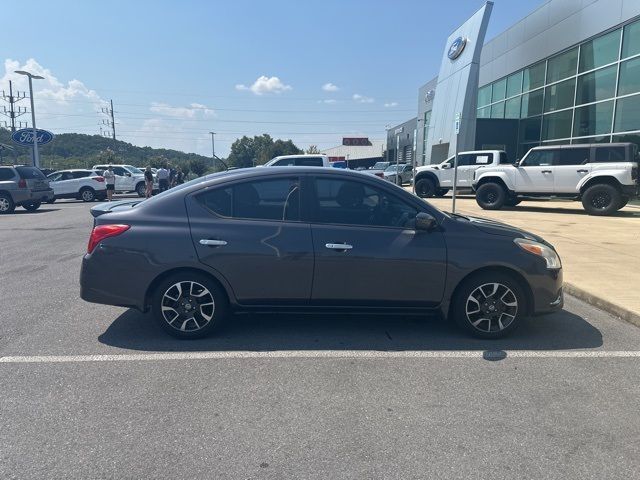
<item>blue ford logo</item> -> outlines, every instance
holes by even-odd
[[[24,146],[33,146],[34,140],[33,129],[22,129],[14,132],[11,137],[13,141],[19,145]],[[54,136],[51,132],[44,130],[40,129],[36,129],[38,145],[43,145],[49,143],[53,140]]]
[[[460,36],[454,40],[449,48],[447,55],[450,60],[454,60],[460,56],[466,46],[467,40],[465,37]]]

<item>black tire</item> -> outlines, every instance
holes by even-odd
[[[435,197],[439,197],[440,198],[445,196],[449,191],[449,189],[442,188],[438,188],[440,189],[437,189],[434,195]]]
[[[396,185],[401,186],[402,188],[403,183],[402,178],[399,176],[397,176],[396,179]]]
[[[475,337],[487,339],[494,339],[503,337],[509,334],[522,323],[527,314],[528,309],[526,296],[522,287],[518,281],[510,275],[500,272],[487,272],[473,275],[464,281],[457,290],[454,296],[451,311],[453,320],[462,328]],[[492,292],[496,284],[500,285],[493,295],[485,295]],[[479,312],[473,312],[477,306]]]
[[[595,184],[586,189],[582,197],[582,203],[584,208],[588,214],[598,216],[605,216],[610,215],[619,209],[622,202],[622,196],[617,188],[608,184]]]
[[[10,195],[4,193],[0,193],[0,214],[9,214],[14,212],[15,208],[15,203]]]
[[[92,202],[95,200],[96,196],[95,190],[89,187],[84,187],[80,189],[79,194],[79,199],[83,201],[84,202]]]
[[[621,199],[620,206],[619,204],[618,210],[623,208],[627,205],[630,200],[630,197],[623,196]]]
[[[416,184],[415,190],[417,195],[422,198],[428,198],[434,196],[436,192],[436,187],[435,183],[432,179],[427,177],[428,178],[423,178],[418,180]]]
[[[140,182],[136,185],[135,190],[139,197],[144,198],[146,195],[146,187],[144,182]]]
[[[55,198],[57,197],[53,197],[53,198],[46,201],[47,204],[54,204],[57,199]]]
[[[23,209],[24,207],[26,211],[33,212],[35,211],[41,206],[41,202],[39,201],[35,201],[37,202],[32,202],[27,204],[23,204]]]
[[[172,275],[163,280],[156,288],[152,297],[152,311],[156,320],[169,335],[182,339],[193,339],[206,337],[221,326],[229,315],[229,306],[226,294],[216,282],[206,275],[194,272],[185,272]],[[205,295],[204,297],[186,294],[185,288],[191,289],[192,282],[199,286],[194,287],[192,293]],[[196,308],[198,303],[205,304],[211,298],[214,305]],[[173,300],[178,292],[177,284],[181,285],[182,295]],[[169,321],[174,315],[170,312],[173,308],[177,315],[173,320],[173,324]],[[163,306],[170,308],[167,310],[163,314]],[[206,289],[208,293],[203,293],[200,287]],[[194,318],[187,318],[190,314]],[[210,312],[211,318],[207,321]]]
[[[514,207],[521,203],[522,200],[517,198],[518,197],[510,197],[506,199],[504,205],[510,207]]]
[[[504,187],[497,183],[490,182],[482,184],[477,190],[476,195],[476,202],[482,209],[489,210],[499,210],[504,206],[507,198],[507,193]]]

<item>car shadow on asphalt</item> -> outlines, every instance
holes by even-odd
[[[24,209],[16,208],[16,210],[12,214],[29,215],[35,214],[48,213],[58,211],[61,209],[55,208],[41,208],[37,210],[33,211],[28,211]]]
[[[567,311],[529,319],[507,338],[496,340],[487,340],[472,338],[449,322],[433,317],[342,315],[245,314],[232,316],[222,329],[208,338],[193,340],[179,340],[169,336],[158,326],[150,314],[143,314],[135,310],[127,310],[115,320],[99,338],[100,342],[110,346],[132,350],[162,352],[189,351],[264,351],[287,350],[371,350],[394,351],[455,350],[557,350],[595,348],[603,345],[602,333],[581,317]]]
[[[551,213],[568,214],[586,216],[590,215],[586,211],[572,208],[558,208],[556,207],[552,208],[541,206],[518,205],[514,207],[503,207],[503,210],[517,212],[515,211],[520,211],[544,213]],[[608,217],[628,217],[626,218],[640,217],[640,210],[636,211],[626,210],[622,210],[615,212]]]

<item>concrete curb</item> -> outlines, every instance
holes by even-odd
[[[564,282],[563,288],[564,292],[590,304],[608,313],[639,327],[640,327],[640,314],[613,303],[601,297],[599,297],[569,282]]]

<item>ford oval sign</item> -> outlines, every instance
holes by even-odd
[[[465,37],[460,36],[454,40],[449,48],[447,55],[449,59],[453,61],[460,56],[466,46],[467,40]]]
[[[11,137],[13,141],[19,145],[24,146],[33,146],[33,129],[22,129],[14,132]],[[41,129],[37,129],[37,139],[38,145],[42,145],[50,143],[54,137],[53,133]]]

